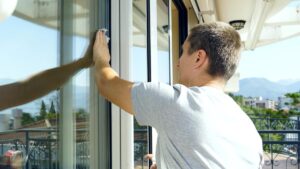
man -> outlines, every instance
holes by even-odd
[[[158,169],[256,169],[261,168],[263,161],[262,141],[252,122],[248,117],[232,99],[228,95],[224,93],[223,89],[227,81],[234,73],[238,63],[241,50],[241,40],[239,35],[230,25],[223,23],[211,23],[196,26],[191,31],[183,46],[183,52],[179,60],[178,68],[180,83],[173,86],[161,83],[133,83],[119,78],[116,72],[109,66],[110,56],[104,36],[104,32],[98,32],[93,50],[93,55],[96,71],[96,80],[99,91],[103,96],[129,113],[135,116],[140,125],[149,125],[155,128],[158,133],[157,152],[156,157]]]
[[[43,71],[23,81],[21,81],[10,84],[0,86],[0,111],[8,108],[26,103],[38,98],[58,88],[62,85],[71,77],[81,69],[89,67],[93,62],[91,50],[88,49],[88,51],[83,58],[68,64],[55,68]]]

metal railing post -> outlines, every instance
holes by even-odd
[[[26,146],[25,149],[27,158],[28,156],[26,163],[26,169],[29,169],[29,162],[28,164],[29,160],[29,133],[27,130],[25,133],[25,142]]]
[[[300,136],[299,134],[300,126],[299,116],[297,116],[297,131],[298,129],[297,136],[297,142],[298,140],[297,147],[297,161],[298,169],[300,169],[299,162],[300,164],[300,159],[299,155],[300,151],[300,140],[299,136]]]
[[[2,142],[1,147],[1,154],[4,154],[4,146]]]
[[[49,139],[48,143],[47,147],[48,146],[49,160],[49,169],[52,169],[52,158],[51,143],[51,132],[48,132],[48,139]]]

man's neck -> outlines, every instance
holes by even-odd
[[[221,82],[215,81],[210,81],[208,82],[203,84],[202,86],[208,86],[216,88],[220,90],[224,91],[225,85],[226,84]]]
[[[222,78],[217,78],[205,77],[207,78],[203,78],[196,80],[198,81],[189,82],[191,83],[187,84],[188,87],[197,86],[201,87],[202,86],[208,86],[213,87],[219,89],[223,91],[226,83]]]

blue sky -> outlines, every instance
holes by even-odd
[[[59,40],[58,42],[59,35],[57,30],[37,25],[19,18],[13,16],[0,23],[0,41],[1,51],[0,56],[1,60],[0,65],[0,79],[7,79],[20,80],[26,78],[31,75],[40,71],[50,68],[56,67],[59,62],[58,57],[59,59]],[[74,37],[74,41],[75,45],[74,50],[74,58],[78,58],[82,56],[88,44],[88,40],[80,37]],[[82,71],[81,73],[76,76],[75,81],[80,85],[87,85],[88,80],[86,78],[86,71]]]
[[[33,73],[44,69],[53,67],[57,65],[58,51],[57,41],[58,37],[57,31],[50,29],[44,28],[40,26],[24,21],[15,17],[11,17],[0,23],[0,41],[1,51],[0,55],[1,59],[0,66],[1,69],[0,74],[0,78],[5,78],[22,79]]]
[[[283,79],[300,79],[300,37],[297,37],[275,43],[265,46],[259,47],[252,51],[246,51],[242,53],[242,56],[238,70],[240,72],[241,78],[252,77],[261,77],[266,78],[273,81],[277,81]]]
[[[11,17],[3,22],[0,22],[0,47],[1,45],[0,79],[6,78],[19,80],[27,77],[32,74],[45,69],[55,67],[58,63],[58,33],[56,30],[43,27],[23,20],[15,17]],[[273,81],[277,81],[281,79],[300,79],[300,65],[300,53],[299,51],[300,37],[299,37],[257,48],[253,51],[246,51],[242,53],[242,56],[238,70],[242,78],[253,77],[262,77]],[[88,42],[86,38],[75,37],[75,57],[77,58],[81,56],[84,52]],[[144,53],[144,51],[137,49],[133,50],[134,55],[139,56],[139,66],[140,74],[144,74],[146,69],[143,65],[145,65],[143,54],[139,55],[135,53]],[[76,83],[82,85],[86,85],[87,79],[86,81],[83,71],[76,79]],[[166,65],[167,60],[167,53],[160,53],[163,59],[160,64]],[[138,72],[134,72],[134,76],[138,76]],[[165,72],[163,76],[168,76]]]

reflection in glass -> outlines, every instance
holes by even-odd
[[[60,120],[60,124],[59,128],[61,133],[60,142],[61,149],[60,150],[60,156],[62,159],[60,166],[63,168],[79,168],[86,169],[90,168],[90,136],[89,132],[90,114],[89,109],[90,97],[89,91],[90,87],[89,80],[89,70],[83,70],[70,80],[63,88],[62,102],[62,109],[64,116]],[[83,56],[89,42],[90,28],[91,22],[90,22],[92,14],[89,13],[93,11],[90,4],[92,0],[87,1],[64,1],[63,16],[64,20],[62,33],[63,35],[62,39],[64,47],[62,49],[62,61],[65,63],[75,60]]]
[[[67,114],[60,109],[66,105],[61,102],[62,100],[59,89],[41,98],[27,104],[5,110],[0,112],[0,168],[10,167],[32,169],[36,168],[47,169],[58,169],[62,161],[60,150],[71,145],[73,154],[66,158],[71,158],[72,164],[66,164],[72,168],[78,168],[85,169],[90,168],[89,119],[89,90],[90,86],[89,81],[89,71],[86,70],[81,72],[71,80],[70,85],[66,85],[68,90],[72,91],[70,97],[64,99],[70,101],[71,119],[67,122],[59,120]],[[21,80],[33,74],[43,70],[58,66],[59,62],[67,58],[68,62],[77,59],[83,55],[89,42],[90,18],[91,0],[87,1],[72,1],[72,16],[69,21],[65,21],[64,23],[71,21],[73,29],[68,40],[64,42],[69,48],[71,55],[59,55],[63,49],[60,49],[61,41],[60,36],[62,32],[57,14],[61,13],[58,0],[47,0],[23,1],[19,0],[18,4],[13,16],[0,23],[1,68],[0,75],[0,85],[15,82],[13,81]],[[74,137],[70,137],[66,144],[60,144],[59,140],[62,139],[59,134],[67,135],[70,134],[58,129],[64,123],[70,126],[74,126],[71,132]]]
[[[19,1],[13,16],[0,23],[0,32],[1,60],[0,65],[1,69],[0,74],[0,84],[6,84],[25,79],[31,75],[43,70],[58,66],[59,36],[58,24],[59,20],[57,16],[58,0],[53,0],[48,3],[42,4],[37,1],[34,4],[33,1]],[[0,168],[50,168],[54,169],[58,167],[58,134],[57,130],[58,118],[61,112],[59,91],[54,91],[49,94],[41,98],[26,104],[1,111],[0,114]]]
[[[169,1],[163,0],[157,0],[157,31],[158,57],[158,80],[161,82],[168,83],[169,85],[170,81],[170,73],[169,44],[169,12],[168,14],[169,8]]]
[[[146,1],[133,1],[133,53],[131,61],[131,72],[132,72],[131,76],[135,82],[147,82],[147,29],[146,6]],[[148,130],[146,126],[139,126],[136,120],[134,120],[134,169],[148,169],[148,161],[145,161],[143,157],[148,153]]]

